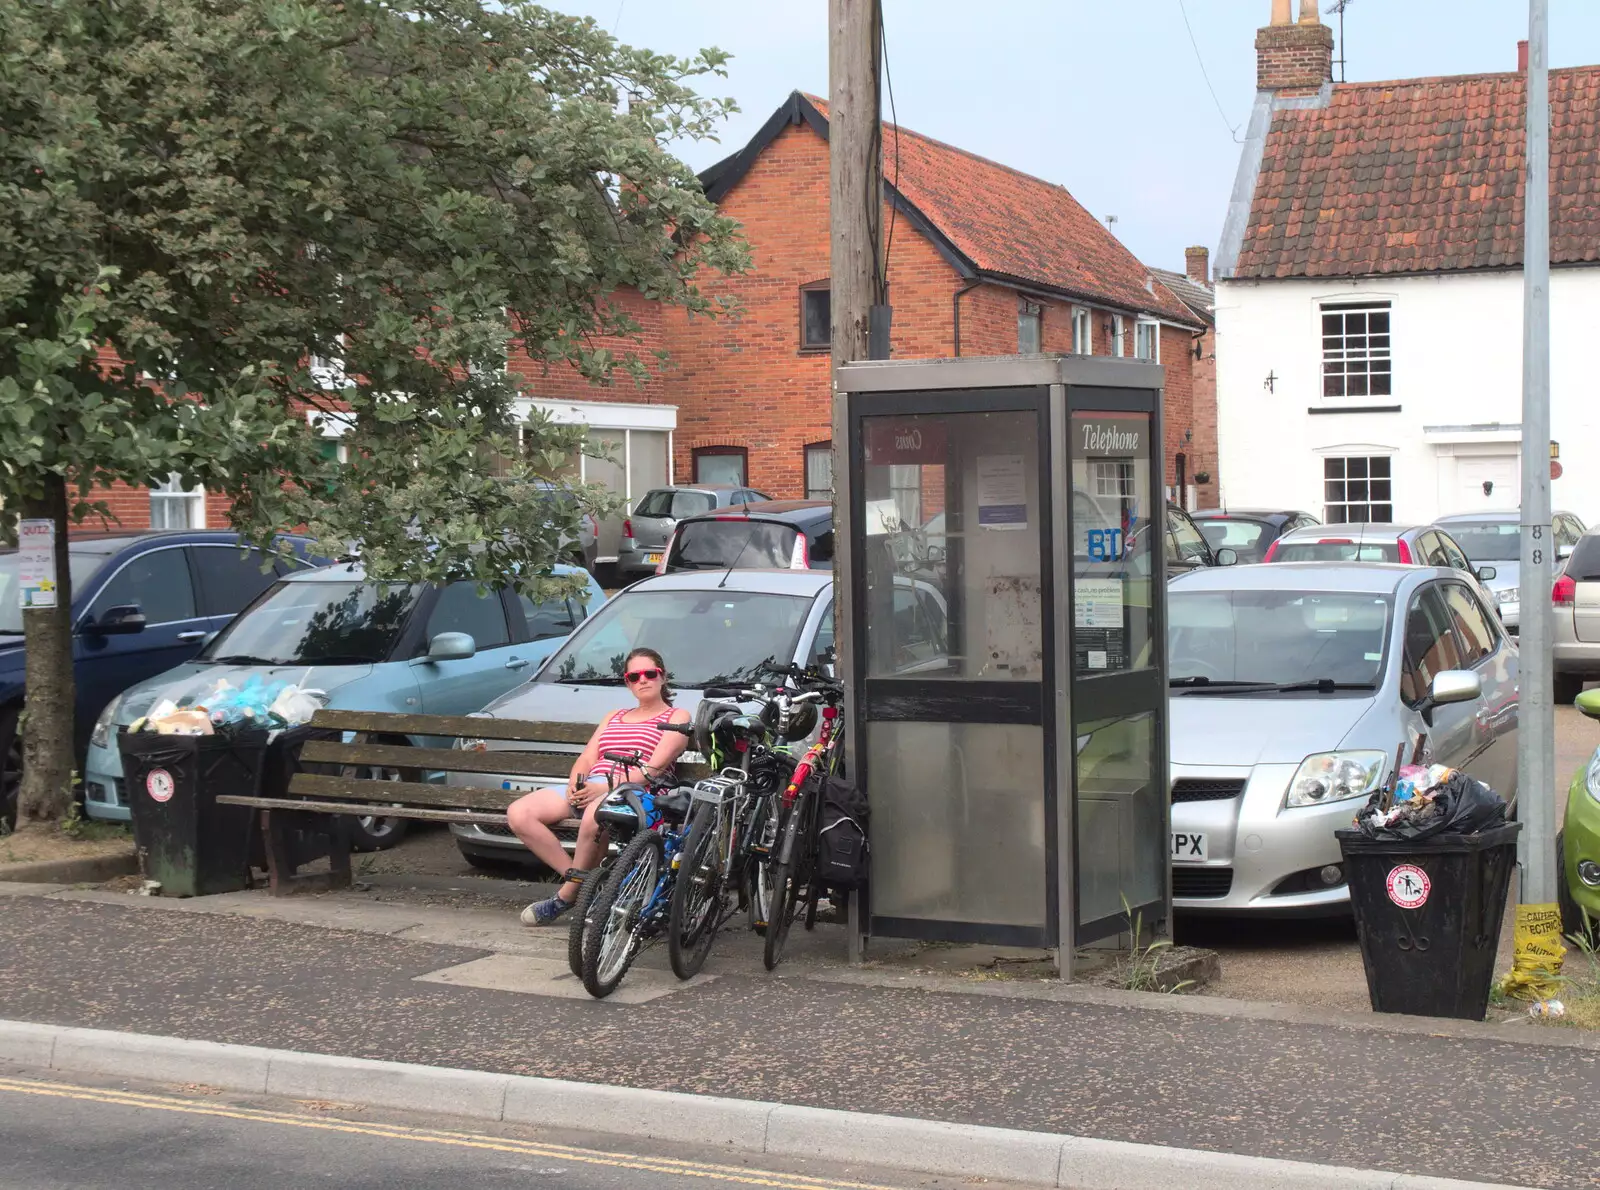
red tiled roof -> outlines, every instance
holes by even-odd
[[[885,178],[982,274],[1033,285],[1135,311],[1146,312],[1198,327],[1196,316],[1062,186],[1053,184],[887,122],[884,126],[883,158]],[[801,96],[825,121],[829,104],[819,97]]]
[[[1525,75],[1509,73],[1337,85],[1326,108],[1287,110],[1275,114],[1267,138],[1245,237],[1233,276],[1244,278],[1347,276],[1521,266],[1523,246],[1523,164],[1525,145]],[[1600,66],[1551,71],[1551,256],[1554,264],[1600,262]]]

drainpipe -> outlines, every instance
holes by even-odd
[[[953,298],[953,344],[955,357],[961,357],[961,298],[967,293],[980,286],[983,281],[975,279],[954,291]]]

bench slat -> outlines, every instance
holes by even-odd
[[[564,783],[579,752],[527,749],[478,752],[457,750],[419,749],[399,745],[349,744],[328,740],[309,740],[301,747],[300,760],[309,762],[461,772],[503,774],[509,776],[551,776]]]
[[[451,786],[430,783],[382,781],[298,773],[291,778],[287,791],[296,796],[325,798],[366,803],[365,813],[393,805],[416,805],[502,812],[525,792],[485,786]]]
[[[257,808],[361,816],[369,815],[377,807],[360,803],[314,802],[289,798],[270,798],[241,795],[220,795],[216,800],[219,804],[236,805]],[[381,807],[386,812],[381,816],[424,820],[506,826],[506,815],[491,812],[407,807]],[[557,823],[550,829],[564,833],[576,832],[581,824],[581,819],[571,818]]]
[[[311,722],[311,727],[371,734],[396,734],[444,737],[448,736],[542,743],[586,744],[594,732],[596,724],[557,723],[489,718],[323,709],[316,712]]]

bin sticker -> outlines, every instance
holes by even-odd
[[[1417,909],[1426,903],[1431,890],[1431,881],[1425,872],[1415,865],[1403,864],[1392,869],[1388,875],[1386,885],[1389,898],[1400,908]]]
[[[174,794],[175,784],[171,774],[163,769],[154,769],[148,773],[146,780],[146,788],[149,795],[153,800],[159,803],[164,803],[170,800]]]

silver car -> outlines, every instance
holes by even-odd
[[[787,571],[690,571],[645,579],[627,588],[594,614],[540,670],[533,680],[487,705],[484,715],[546,722],[598,724],[611,712],[636,705],[618,675],[622,658],[636,645],[654,648],[663,653],[677,705],[693,712],[705,687],[739,682],[752,676],[764,659],[807,664],[831,664],[833,644],[833,581],[827,570]],[[469,862],[489,866],[532,858],[506,827],[452,824],[458,849]],[[460,784],[494,783],[507,790],[532,789],[537,783],[521,777],[473,775],[450,778]],[[582,751],[580,747],[488,740],[486,750]],[[931,651],[943,651],[942,627],[941,634]]]
[[[771,497],[745,486],[700,484],[652,488],[640,499],[624,523],[617,564],[620,578],[625,583],[655,572],[674,527],[680,520],[725,508],[768,501]]]
[[[1600,531],[1583,535],[1571,551],[1558,575],[1552,592],[1553,614],[1552,650],[1554,677],[1554,696],[1557,702],[1570,703],[1581,693],[1587,681],[1600,679]]]
[[[1407,757],[1421,734],[1431,760],[1465,769],[1512,801],[1516,782],[1518,653],[1474,581],[1454,569],[1387,564],[1288,563],[1198,570],[1174,579],[1169,589],[1169,663],[1174,905],[1188,911],[1330,915],[1348,913],[1349,893],[1334,830],[1350,825],[1360,804],[1388,777],[1402,743]]]
[[[1436,524],[1451,535],[1475,566],[1491,566],[1496,574],[1485,582],[1498,603],[1502,619],[1511,633],[1518,633],[1520,623],[1520,511],[1509,511],[1457,514],[1438,518]],[[1584,533],[1584,524],[1574,513],[1559,511],[1553,514],[1551,539],[1556,550],[1554,557],[1558,563],[1568,557]]]

